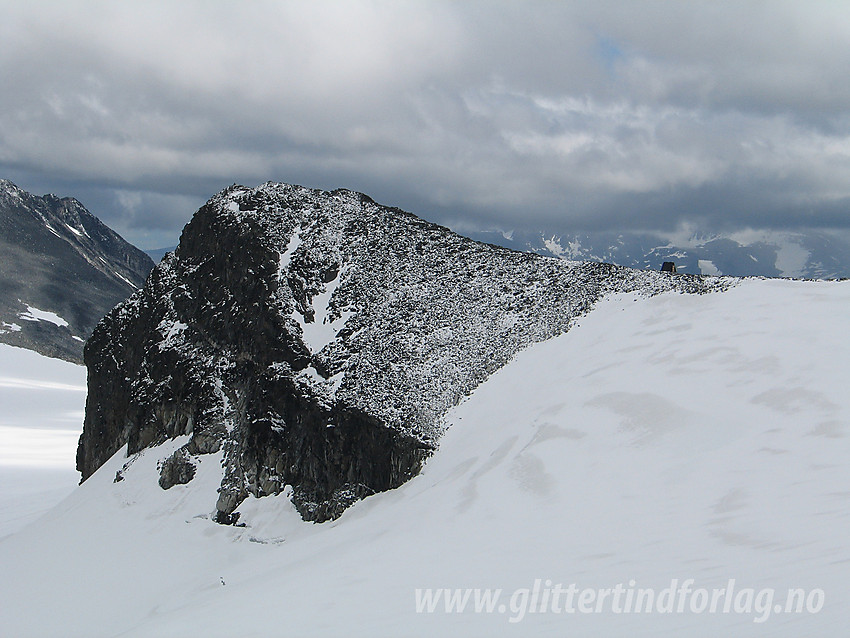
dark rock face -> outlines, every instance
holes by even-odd
[[[196,468],[188,451],[186,448],[181,448],[164,461],[160,469],[160,475],[159,484],[164,490],[179,484],[186,484],[194,478]]]
[[[415,475],[440,439],[445,412],[528,344],[558,335],[606,292],[639,290],[648,294],[674,289],[700,294],[729,284],[722,280],[635,271],[603,264],[569,262],[477,243],[397,209],[380,206],[362,194],[345,191],[326,192],[272,183],[253,189],[233,186],[210,200],[184,229],[178,249],[155,267],[143,289],[104,318],[85,347],[89,387],[84,431],[78,447],[77,466],[85,479],[125,444],[129,455],[173,437],[189,434],[188,442],[163,464],[160,483],[164,489],[192,479],[194,456],[222,452],[224,474],[215,505],[217,521],[233,522],[237,506],[250,494],[259,497],[292,488],[292,501],[306,520],[322,521],[337,517],[349,504],[370,494],[396,487]]]
[[[46,355],[80,363],[82,359],[83,343],[89,337],[98,321],[112,308],[142,286],[153,265],[149,257],[125,241],[91,214],[77,200],[47,195],[41,197],[33,196],[5,180],[0,180],[0,324],[0,342],[32,349]]]

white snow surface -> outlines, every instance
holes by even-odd
[[[128,279],[116,271],[113,271],[113,275],[114,274],[120,279],[126,283],[134,289],[138,289],[139,288]]]
[[[55,313],[48,311],[41,310],[35,307],[25,304],[27,306],[27,310],[17,315],[22,319],[28,321],[44,321],[55,324],[60,327],[65,327],[69,325],[67,321]]]
[[[300,229],[296,229],[292,234],[289,240],[286,248],[284,252],[280,254],[279,262],[278,277],[282,278],[286,276],[289,265],[295,252],[300,246],[302,242],[300,234]]]
[[[787,240],[781,244],[777,254],[775,265],[778,270],[785,276],[794,277],[800,277],[812,254],[798,243]]]
[[[698,262],[698,266],[702,275],[711,275],[716,276],[722,274],[715,264],[710,260],[704,260],[700,259]]]
[[[313,297],[311,302],[314,312],[313,322],[305,322],[303,315],[296,310],[292,312],[292,317],[301,327],[304,342],[312,352],[319,352],[335,338],[346,322],[354,313],[348,310],[341,311],[339,318],[331,319],[330,302],[344,275],[344,269],[341,269],[334,280],[326,284],[324,290]]]
[[[45,225],[50,232],[61,239],[62,239],[62,237],[45,219]]]
[[[81,432],[85,406],[86,372],[85,367],[40,355],[32,351],[0,343],[0,464],[0,538],[21,529],[73,491],[79,480],[75,467],[75,455],[77,440]]]
[[[306,322],[303,314],[296,309],[292,311],[291,318],[301,327],[303,340],[311,352],[318,352],[334,339],[347,320],[353,313],[345,310],[334,320],[330,319],[330,300],[341,282],[344,273],[342,268],[333,281],[324,284],[324,289],[313,297],[311,304],[314,311],[314,316],[311,322]],[[278,268],[278,278],[283,280],[287,275],[289,266],[295,253],[302,244],[301,229],[296,229],[292,234],[284,251],[280,253]]]
[[[8,636],[595,636],[844,636],[850,611],[850,397],[850,340],[846,336],[850,283],[749,280],[723,293],[704,295],[617,296],[601,302],[565,335],[526,348],[449,414],[450,428],[421,474],[401,487],[360,501],[335,521],[319,525],[302,522],[285,495],[247,500],[239,509],[247,527],[220,526],[209,521],[209,494],[221,481],[220,454],[201,457],[193,482],[164,491],[156,485],[157,463],[186,441],[183,436],[129,460],[120,452],[46,516],[0,542],[0,626]],[[823,589],[826,601],[820,614],[772,614],[763,624],[753,623],[753,614],[528,614],[521,622],[509,623],[509,614],[416,614],[414,589],[432,587],[493,587],[509,593],[544,578],[568,586],[610,588],[634,579],[639,587],[666,588],[673,579],[695,579],[694,587],[723,587],[733,577],[738,587]],[[112,482],[123,465],[124,481]]]
[[[0,330],[0,334],[4,334],[10,332],[20,332],[23,328],[18,324],[13,322],[13,323],[2,322]]]

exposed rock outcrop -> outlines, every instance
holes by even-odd
[[[356,499],[400,485],[417,473],[438,442],[447,410],[528,344],[560,334],[606,292],[639,290],[648,294],[674,289],[698,294],[727,284],[721,280],[636,271],[604,264],[568,262],[479,243],[351,191],[327,192],[270,183],[254,189],[233,186],[204,204],[184,230],[177,250],[156,266],[143,289],[108,315],[96,329],[85,350],[90,385],[83,433],[76,460],[84,480],[125,444],[129,454],[178,435],[191,434],[189,442],[162,465],[161,485],[166,488],[192,479],[192,458],[223,449],[224,477],[214,504],[219,521],[231,522],[245,497],[276,494],[291,485],[293,502],[306,520],[322,521],[334,518]]]

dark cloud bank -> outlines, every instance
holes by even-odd
[[[0,174],[33,191],[74,195],[130,240],[146,248],[174,243],[183,223],[208,196],[233,182],[287,181],[323,188],[348,187],[462,230],[492,228],[571,232],[599,230],[673,230],[684,225],[708,231],[821,228],[847,231],[850,195],[850,5],[838,2],[265,2],[12,2],[0,2]]]

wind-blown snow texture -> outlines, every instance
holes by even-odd
[[[293,500],[304,518],[321,521],[334,517],[358,497],[396,487],[417,473],[441,436],[443,414],[523,348],[562,333],[603,294],[620,291],[701,293],[729,285],[723,280],[636,271],[604,264],[568,262],[475,242],[395,208],[381,206],[362,194],[342,190],[329,192],[271,183],[252,189],[234,186],[212,198],[184,229],[178,249],[156,267],[143,290],[103,319],[85,349],[90,382],[86,421],[78,452],[78,468],[86,478],[127,443],[130,455],[170,437],[191,433],[191,439],[163,463],[160,484],[165,488],[192,480],[199,456],[224,450],[225,474],[216,506],[219,520],[232,523],[235,510],[249,493],[258,496],[280,493],[286,484],[294,487]]]

